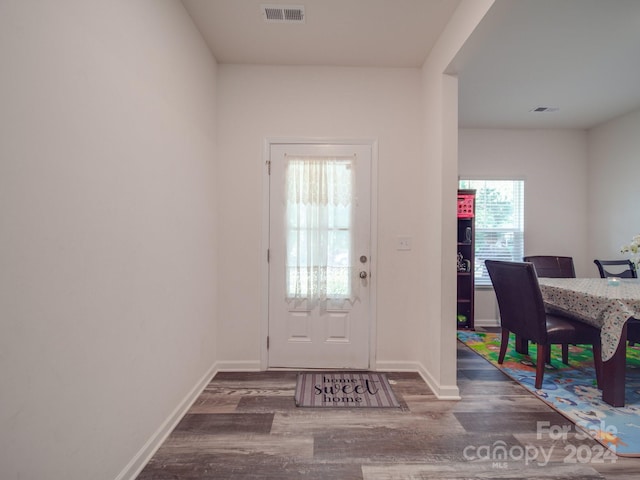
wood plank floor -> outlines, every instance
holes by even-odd
[[[410,373],[389,373],[388,377],[401,405],[400,409],[297,409],[293,400],[296,372],[218,373],[184,418],[139,475],[138,480],[191,479],[353,479],[374,480],[407,479],[508,479],[636,479],[640,473],[640,459],[603,456],[600,444],[575,434],[572,424],[463,345],[458,343],[458,378],[462,401],[438,401],[418,374]],[[549,430],[537,430],[537,422],[548,422]],[[506,457],[490,458],[506,450]],[[568,431],[566,435],[555,434],[563,428]]]

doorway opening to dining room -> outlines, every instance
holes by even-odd
[[[368,369],[375,356],[375,303],[373,298],[375,274],[374,210],[375,142],[326,142],[269,140],[265,148],[267,208],[263,234],[267,245],[268,262],[265,271],[266,287],[263,331],[265,335],[262,363],[264,368],[327,368]]]

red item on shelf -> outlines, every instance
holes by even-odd
[[[470,218],[474,217],[474,195],[459,194],[457,200],[457,214],[458,218]]]

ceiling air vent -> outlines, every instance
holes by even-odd
[[[304,23],[305,15],[304,6],[288,5],[276,5],[270,4],[268,5],[261,5],[262,12],[262,16],[265,22],[270,23]]]

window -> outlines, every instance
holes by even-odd
[[[287,245],[286,267],[287,271],[287,298],[298,301],[307,300],[311,306],[329,299],[347,299],[353,296],[351,277],[353,270],[351,256],[353,236],[352,217],[354,182],[354,157],[292,157],[287,159],[287,201],[286,205]]]
[[[472,189],[476,190],[475,221],[475,283],[479,286],[492,284],[485,266],[485,260],[490,259],[512,261],[522,261],[524,253],[524,180],[464,180],[460,179],[458,188]]]

